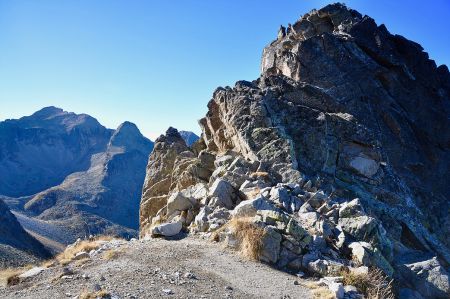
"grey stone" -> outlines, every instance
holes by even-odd
[[[218,206],[224,207],[228,209],[233,209],[233,205],[234,205],[233,201],[235,197],[235,191],[229,182],[221,179],[216,179],[212,185],[209,190],[209,195],[212,199],[209,205],[213,207]]]
[[[262,261],[274,264],[278,261],[280,252],[280,245],[282,238],[281,234],[276,231],[273,227],[267,226],[265,228],[265,234],[262,241],[262,249],[260,258]]]
[[[177,235],[181,231],[182,227],[183,227],[181,222],[173,222],[171,223],[165,223],[154,227],[152,231],[152,235],[161,235],[167,237],[169,237]]]
[[[41,273],[46,269],[42,267],[34,267],[29,270],[19,275],[19,278],[28,278],[33,277]]]

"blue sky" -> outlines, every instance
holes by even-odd
[[[181,0],[177,1],[99,0],[28,0],[0,0],[0,120],[28,115],[45,106],[54,105],[69,111],[91,114],[107,127],[114,128],[126,120],[135,122],[146,136],[153,139],[171,126],[200,133],[197,122],[206,112],[206,105],[216,87],[234,84],[238,80],[252,80],[258,78],[260,58],[263,47],[274,39],[280,24],[292,23],[309,10],[320,7],[333,1],[297,0],[278,1],[258,0]],[[400,34],[421,44],[438,64],[450,64],[450,0],[412,1],[358,0],[344,2],[349,6],[373,17],[379,24],[384,23],[392,33]]]

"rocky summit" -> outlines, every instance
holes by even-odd
[[[447,181],[450,164],[450,73],[445,65],[437,66],[420,45],[401,36],[391,34],[385,26],[341,4],[333,4],[306,14],[293,24],[280,28],[277,38],[265,48],[262,55],[261,76],[253,82],[238,81],[234,87],[217,88],[208,104],[208,112],[200,122],[202,133],[201,139],[189,147],[174,128],[157,139],[149,160],[140,207],[140,236],[172,236],[183,230],[192,233],[211,233],[231,246],[235,243],[229,224],[235,219],[245,218],[264,231],[259,259],[283,270],[323,277],[338,276],[344,273],[380,269],[388,279],[393,279],[396,295],[402,298],[449,298],[450,232],[449,207],[450,187]],[[343,296],[342,286],[335,282],[332,288],[339,299]]]

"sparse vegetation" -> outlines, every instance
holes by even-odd
[[[249,192],[246,193],[247,198],[249,199],[253,199],[260,194],[261,190],[259,187],[257,187],[255,188]]]
[[[97,292],[90,292],[86,291],[80,294],[79,298],[82,299],[95,299],[100,298],[104,299],[111,298],[111,297],[110,293],[104,290],[101,290]]]
[[[20,281],[19,275],[26,271],[26,269],[22,268],[9,268],[0,271],[0,282],[2,286],[9,286],[14,285],[19,283]]]
[[[256,172],[254,172],[250,174],[250,177],[253,178],[260,178],[265,179],[269,177],[269,176],[268,172],[264,172],[258,171]]]
[[[372,269],[366,274],[356,274],[349,272],[342,272],[344,286],[345,285],[352,285],[354,286],[369,299],[394,299],[395,297],[393,293],[392,284],[392,279],[390,282],[382,271],[378,269]]]
[[[334,294],[326,287],[319,287],[315,289],[314,289],[311,291],[314,299],[334,299],[336,298]]]
[[[263,238],[265,234],[264,229],[260,227],[253,223],[252,218],[246,217],[241,217],[237,218],[234,218],[225,225],[218,230],[213,233],[211,237],[214,241],[220,241],[220,233],[227,229],[229,229],[237,240],[238,242],[239,250],[242,255],[243,256],[252,260],[259,260],[260,254],[261,254]]]
[[[109,236],[100,236],[88,240],[84,240],[72,246],[68,246],[64,251],[56,256],[56,261],[62,265],[66,265],[70,263],[73,259],[77,253],[84,251],[84,252],[88,252],[92,250],[98,249],[101,245],[99,241],[110,241],[115,237]]]
[[[313,299],[335,299],[335,295],[326,287],[322,285],[321,285],[317,282],[308,281],[303,283],[302,284],[302,285],[310,289],[313,296]]]
[[[107,251],[103,254],[103,259],[108,260],[112,260],[118,258],[122,252],[119,250],[112,249]]]

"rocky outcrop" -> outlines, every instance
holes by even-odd
[[[91,155],[105,150],[113,131],[105,128],[95,119],[89,115],[70,113],[55,107],[46,107],[30,116],[23,117],[19,119],[0,122],[0,182],[0,194],[13,197],[32,195],[61,183],[67,175],[77,171],[84,171],[89,168]]]
[[[4,202],[0,199],[0,268],[15,266],[31,263],[41,259],[50,258],[50,252],[38,241],[25,231],[15,217],[10,211]]]
[[[169,128],[165,135],[161,135],[155,142],[154,150],[150,156],[147,167],[147,173],[143,188],[140,209],[140,227],[141,235],[146,235],[153,226],[153,224],[180,216],[182,211],[178,206],[186,204],[184,195],[175,193],[178,191],[197,184],[199,190],[191,191],[201,193],[202,185],[207,183],[214,167],[214,156],[208,152],[201,150],[205,147],[201,140],[191,148],[187,146],[185,142],[177,130],[173,128]],[[191,193],[190,189],[187,193]]]
[[[207,116],[200,120],[202,139],[190,149],[170,136],[161,137],[160,144],[150,159],[141,206],[141,235],[150,234],[153,218],[167,210],[167,199],[186,202],[176,213],[179,217],[160,218],[154,223],[181,221],[190,232],[214,232],[232,217],[252,217],[254,223],[265,230],[261,259],[291,271],[303,271],[312,275],[335,276],[345,270],[353,271],[360,266],[376,267],[394,279],[399,296],[415,294],[424,298],[447,298],[450,293],[448,286],[449,248],[449,208],[450,186],[445,182],[450,164],[450,99],[450,75],[446,66],[436,66],[419,45],[400,36],[390,34],[384,25],[378,26],[374,20],[340,4],[333,4],[307,14],[294,24],[281,28],[277,39],[263,50],[261,77],[253,82],[240,81],[233,87],[218,88],[209,103]],[[198,161],[205,152],[214,160],[211,175],[200,178],[191,175],[180,184],[179,168],[190,164],[185,161]],[[224,228],[219,239],[233,244],[232,236]],[[193,222],[186,215],[196,214]]]

